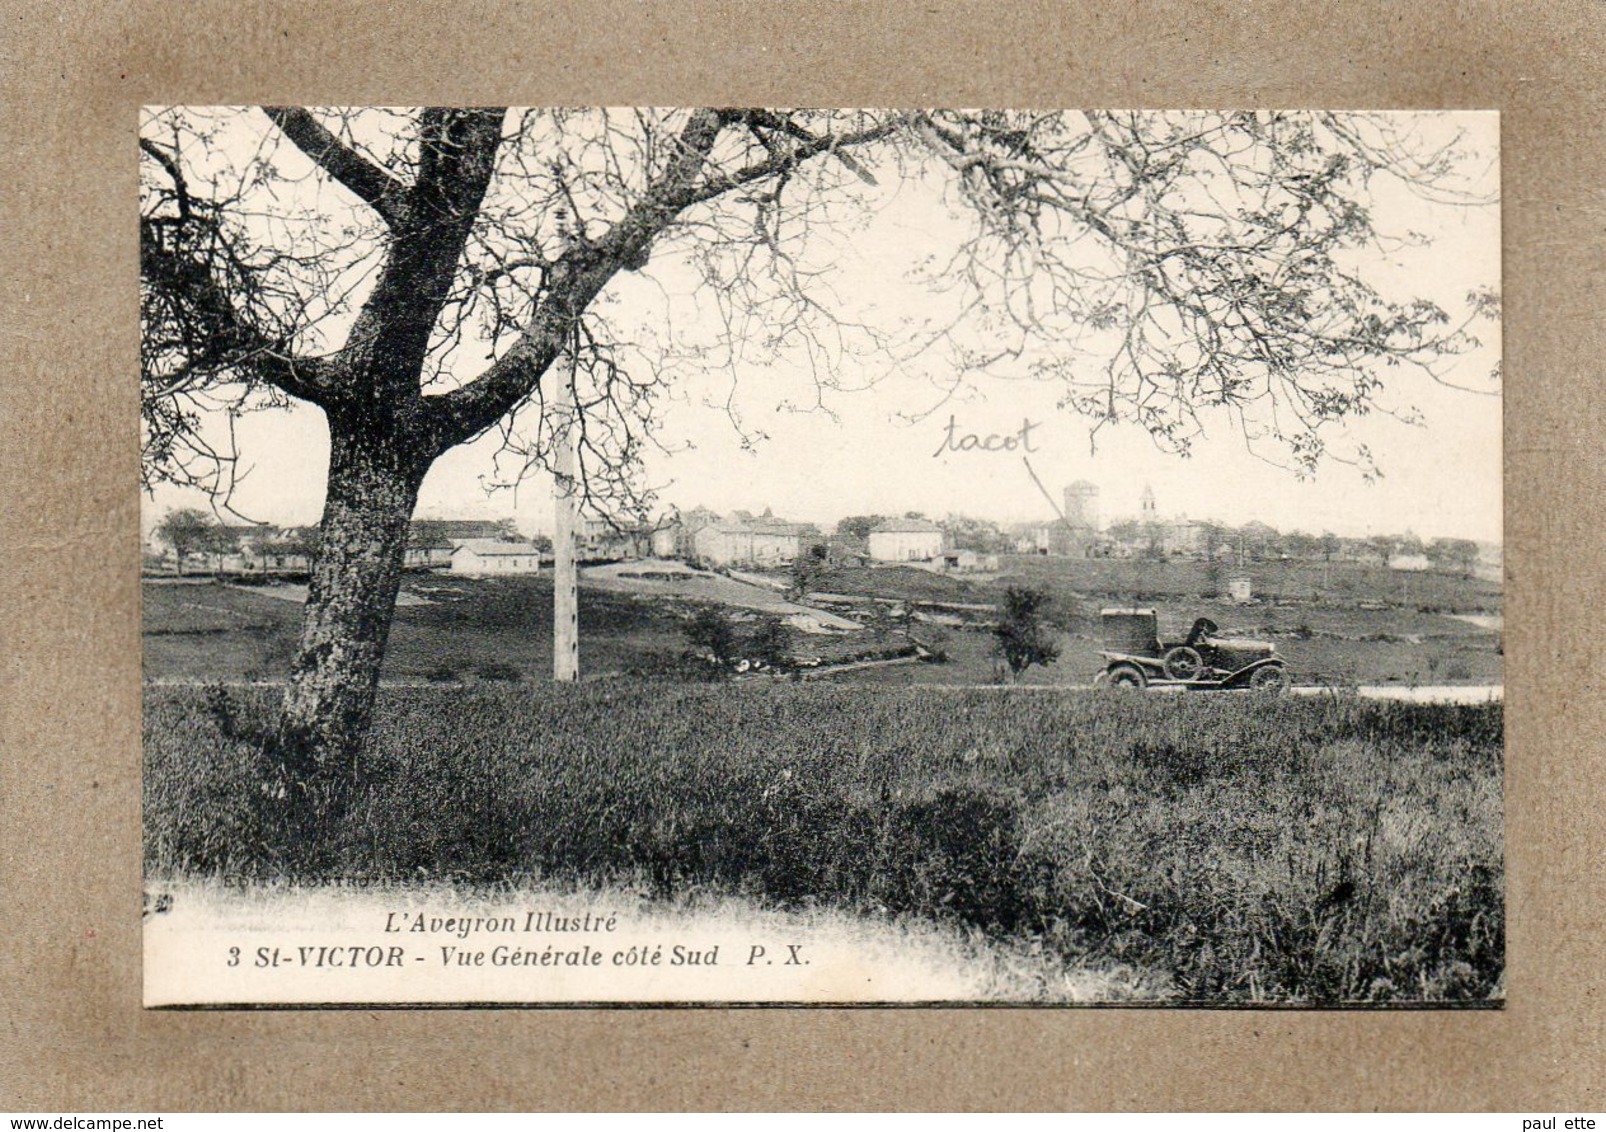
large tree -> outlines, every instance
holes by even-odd
[[[1329,451],[1330,425],[1383,406],[1386,369],[1408,362],[1429,371],[1470,343],[1461,324],[1432,302],[1385,297],[1361,270],[1378,240],[1366,202],[1372,181],[1386,177],[1438,198],[1465,202],[1455,148],[1387,116],[1298,113],[1025,113],[913,111],[423,109],[346,112],[274,108],[150,111],[141,129],[144,466],[147,487],[170,480],[227,492],[235,456],[208,419],[299,400],[320,407],[329,427],[330,457],[320,543],[275,747],[294,777],[355,765],[366,732],[402,569],[409,520],[424,476],[442,453],[497,428],[524,467],[547,462],[560,383],[570,386],[587,493],[627,486],[670,365],[626,365],[622,324],[607,300],[621,277],[670,264],[699,280],[732,354],[804,343],[829,372],[859,346],[950,350],[956,370],[1024,372],[1063,383],[1065,406],[1096,421],[1135,421],[1166,447],[1183,452],[1214,414],[1303,467],[1367,453]],[[930,273],[941,317],[898,341],[830,306],[810,243],[879,207],[898,207],[903,184],[938,184],[956,237]]]

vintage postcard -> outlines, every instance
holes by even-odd
[[[1474,111],[150,107],[139,126],[144,726],[145,1005],[1009,1004],[1498,1007],[1505,997],[1499,117]]]

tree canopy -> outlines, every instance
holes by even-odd
[[[212,517],[199,509],[185,508],[170,511],[155,528],[154,535],[173,550],[177,573],[182,574],[186,557],[205,548],[207,537],[215,522]]]
[[[1388,370],[1406,364],[1441,377],[1443,360],[1471,345],[1470,318],[1496,310],[1493,293],[1475,293],[1455,316],[1430,301],[1385,297],[1367,279],[1360,260],[1396,237],[1375,228],[1368,190],[1382,178],[1443,202],[1474,203],[1471,159],[1450,135],[1425,137],[1417,121],[1384,114],[1309,113],[666,110],[340,111],[167,109],[148,113],[142,136],[145,478],[227,486],[234,453],[198,425],[201,415],[296,397],[330,408],[376,395],[417,420],[424,444],[436,453],[494,427],[505,431],[514,474],[550,451],[552,383],[541,380],[566,340],[575,339],[583,473],[592,495],[625,494],[663,386],[681,359],[675,340],[637,341],[600,296],[618,274],[689,267],[721,325],[720,342],[701,341],[697,364],[728,364],[781,350],[804,350],[826,385],[869,350],[940,356],[958,372],[1028,373],[1061,386],[1063,406],[1100,422],[1136,422],[1164,446],[1185,453],[1213,411],[1229,418],[1269,456],[1309,471],[1329,456],[1368,464],[1371,452],[1329,448],[1332,424],[1385,407]],[[850,228],[902,181],[940,176],[958,236],[928,271],[943,319],[917,329],[869,325],[832,305],[830,287],[807,249],[822,228]],[[429,301],[382,343],[372,332],[424,262]],[[354,364],[377,349],[396,362],[384,390],[357,391]],[[390,254],[412,232],[432,234],[406,258]]]

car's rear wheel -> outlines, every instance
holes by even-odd
[[[1250,677],[1249,686],[1252,690],[1271,695],[1281,694],[1289,687],[1289,680],[1285,667],[1280,664],[1268,664],[1256,670]]]
[[[1127,664],[1121,664],[1108,669],[1108,679],[1110,686],[1118,688],[1142,690],[1146,688],[1147,678],[1144,672],[1138,666]]]

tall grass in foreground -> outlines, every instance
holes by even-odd
[[[1501,708],[1214,696],[1040,695],[770,684],[712,688],[665,684],[384,691],[360,791],[343,801],[343,819],[316,845],[286,835],[254,738],[270,725],[271,692],[152,688],[146,698],[146,856],[152,875],[391,877],[489,883],[521,878],[640,885],[657,894],[726,893],[782,907],[826,905],[951,921],[1076,962],[1124,964],[1161,973],[1180,999],[1207,1002],[1471,1001],[1497,995],[1503,968]]]

